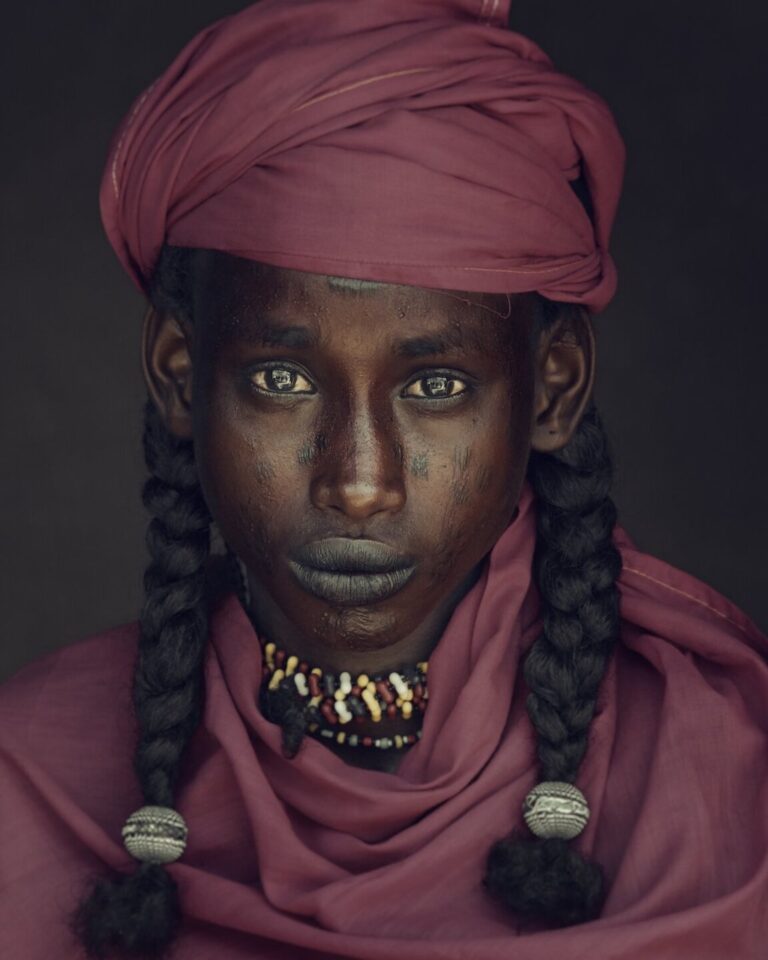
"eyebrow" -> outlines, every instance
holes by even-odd
[[[314,332],[308,327],[297,325],[286,326],[262,321],[256,328],[247,327],[242,331],[249,342],[266,347],[283,347],[303,349],[317,345],[317,338]]]
[[[452,349],[463,348],[464,342],[461,331],[454,328],[447,328],[435,334],[404,339],[399,341],[393,345],[393,351],[395,355],[408,358],[419,358],[447,353]]]
[[[307,349],[318,345],[318,339],[313,329],[300,325],[284,325],[263,321],[255,328],[246,327],[241,332],[249,342],[266,347],[284,347],[298,349]],[[404,358],[420,358],[443,354],[457,348],[461,349],[465,346],[462,332],[454,327],[449,327],[432,334],[402,339],[395,342],[392,347],[393,355]]]

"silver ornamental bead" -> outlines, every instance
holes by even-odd
[[[579,835],[587,824],[590,812],[586,799],[579,789],[570,783],[558,781],[546,781],[538,784],[527,794],[523,806],[523,813],[526,824],[535,835],[542,838],[560,838],[569,840]]]
[[[161,864],[171,863],[179,858],[185,850],[188,831],[187,826],[182,816],[172,808],[149,805],[141,808],[129,816],[122,829],[124,846],[133,857],[143,862]]]

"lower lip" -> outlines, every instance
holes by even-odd
[[[290,560],[289,565],[294,575],[302,587],[315,596],[328,601],[345,605],[355,606],[371,604],[391,596],[403,588],[410,579],[415,570],[413,566],[384,573],[338,573],[320,570],[308,567]]]

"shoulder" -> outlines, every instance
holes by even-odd
[[[712,587],[688,573],[637,549],[623,530],[619,529],[615,538],[622,557],[622,570],[619,582],[622,618],[630,634],[639,632],[656,635],[702,655],[721,655],[729,649],[743,648],[768,660],[768,638],[742,610]]]

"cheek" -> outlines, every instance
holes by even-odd
[[[521,492],[527,461],[527,449],[525,444],[486,442],[480,437],[473,443],[458,444],[448,453],[427,458],[429,466],[429,478],[411,482],[422,487],[419,498],[427,524],[435,532],[430,549],[432,558],[429,573],[431,583],[436,585],[463,576],[487,554],[511,520]]]
[[[296,452],[276,434],[251,429],[233,419],[218,418],[212,415],[207,418],[196,445],[201,481],[206,500],[227,544],[247,562],[262,567],[269,563],[285,522],[295,508],[292,497],[300,491]]]

